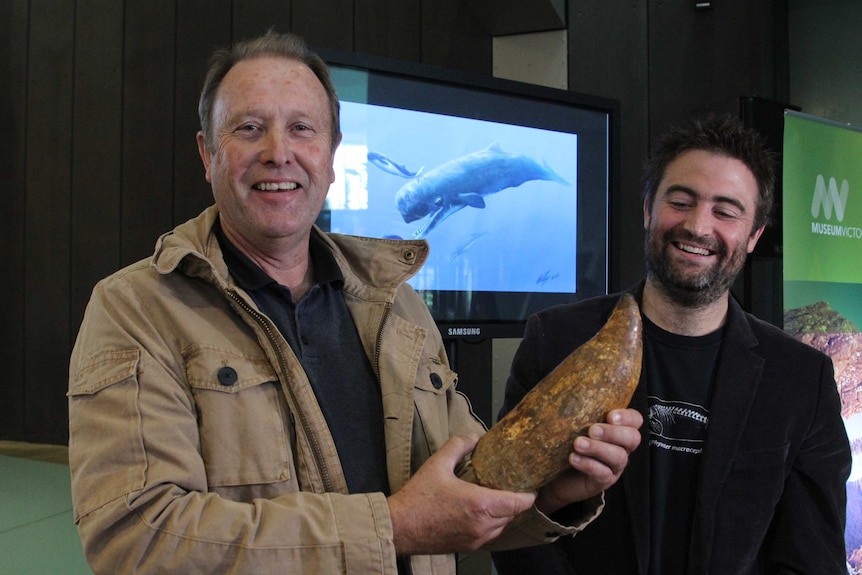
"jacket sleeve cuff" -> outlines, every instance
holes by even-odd
[[[386,497],[381,493],[367,493],[364,498],[360,495],[340,495],[330,494],[331,513],[338,530],[337,539],[341,541],[347,572],[357,572],[394,573],[396,569],[396,556],[393,538],[393,530]]]
[[[573,536],[580,532],[600,514],[604,506],[604,494],[602,493],[584,501],[570,505],[548,516],[539,511],[535,506],[514,519],[499,537],[484,547],[489,551],[495,551],[551,543],[563,536]]]

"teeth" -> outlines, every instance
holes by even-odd
[[[292,190],[297,188],[297,184],[292,182],[284,182],[282,183],[261,183],[254,186],[254,188],[259,190],[266,191],[288,190]]]
[[[705,249],[683,244],[678,244],[679,249],[686,252],[699,255],[707,256],[711,254],[710,250]]]

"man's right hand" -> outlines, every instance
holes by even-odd
[[[536,493],[516,493],[485,488],[459,479],[453,470],[475,447],[478,436],[466,437],[452,437],[426,461],[402,489],[388,498],[396,551],[398,555],[442,554],[476,550],[499,535],[512,519],[532,506],[536,497]]]

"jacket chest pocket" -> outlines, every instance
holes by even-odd
[[[290,480],[292,465],[291,429],[287,407],[281,393],[276,373],[265,356],[250,356],[208,345],[195,345],[185,351],[186,373],[195,401],[200,433],[201,450],[209,487],[219,487],[266,484]]]
[[[426,456],[436,451],[448,439],[452,429],[449,417],[449,396],[456,381],[456,374],[434,358],[422,361],[418,366],[413,390],[415,407],[429,451]]]

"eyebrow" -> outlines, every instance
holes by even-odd
[[[689,187],[679,184],[675,184],[668,187],[665,191],[665,195],[676,192],[681,192],[694,198],[700,198],[701,194]],[[724,203],[733,205],[743,213],[747,211],[745,207],[738,199],[725,196],[716,196],[709,199],[714,203]]]

